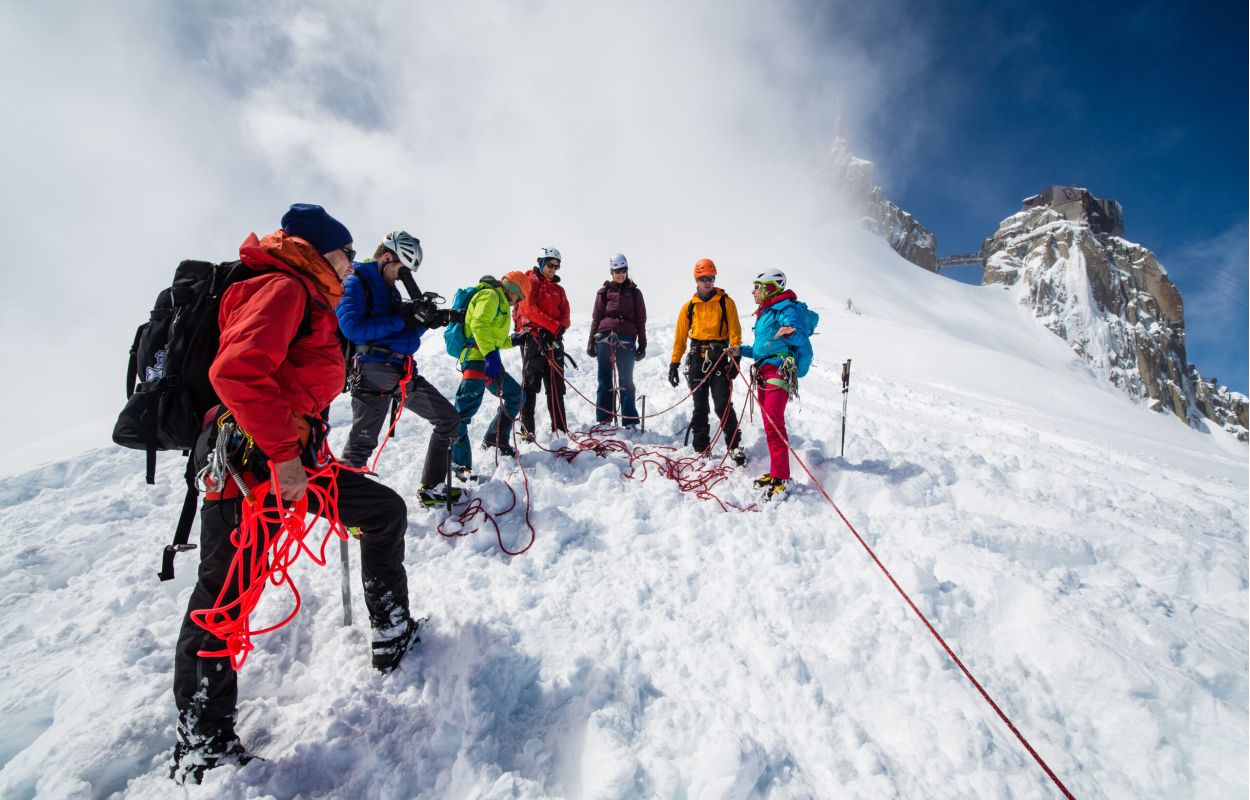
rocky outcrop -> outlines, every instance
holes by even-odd
[[[1112,231],[1122,231],[1123,215],[1117,202],[1099,199],[1082,189],[1053,187],[1025,202],[1025,209],[1003,221],[995,234],[983,244],[981,255],[985,264],[983,283],[1012,287],[1043,324],[1067,341],[1094,372],[1157,410],[1170,412],[1194,427],[1203,427],[1205,419],[1247,440],[1247,398],[1205,379],[1186,358],[1183,299],[1150,249],[1124,239]]]
[[[938,272],[936,237],[908,213],[884,198],[883,188],[873,185],[875,168],[873,163],[855,156],[841,133],[839,120],[839,132],[826,162],[824,173],[829,178],[831,190],[849,213],[858,217],[864,227],[881,237],[898,253],[907,260],[932,272]]]

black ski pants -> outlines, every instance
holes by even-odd
[[[527,336],[522,343],[522,377],[523,399],[521,411],[521,430],[533,434],[535,430],[535,412],[538,393],[546,388],[547,408],[551,421],[551,431],[567,431],[564,401],[566,387],[563,375],[563,353],[562,346],[550,352],[535,336]],[[548,357],[549,351],[559,369],[554,368]]]
[[[736,363],[728,355],[718,361],[720,351],[694,347],[687,356],[687,383],[694,391],[692,399],[694,406],[690,428],[693,447],[698,453],[707,450],[710,444],[711,432],[720,426],[720,421],[724,419],[723,433],[727,448],[732,449],[739,446],[740,434],[737,416],[731,400]],[[715,420],[709,420],[709,395],[716,414]]]
[[[237,675],[227,657],[200,657],[198,651],[223,651],[225,643],[191,621],[190,611],[215,607],[237,551],[229,537],[241,521],[241,498],[217,501],[206,500],[201,508],[200,563],[197,583],[192,593],[182,624],[175,653],[173,690],[181,727],[190,734],[229,739],[233,734],[237,700]],[[360,528],[361,566],[365,603],[374,630],[390,630],[410,618],[407,579],[403,564],[408,513],[403,499],[389,487],[356,473],[338,469],[338,513],[345,526]],[[223,605],[237,599],[237,589],[232,578],[230,589],[221,600]],[[330,477],[309,482],[328,486]],[[309,494],[311,513],[314,495]]]
[[[352,426],[341,460],[354,467],[365,467],[377,444],[380,432],[390,422],[389,413],[393,397],[398,397],[398,387],[405,371],[402,364],[375,362],[362,362],[353,378],[352,401]],[[453,405],[424,377],[416,374],[407,385],[404,403],[405,408],[431,423],[434,428],[428,443],[421,481],[422,485],[433,485],[445,482],[450,448],[459,430],[459,417]]]

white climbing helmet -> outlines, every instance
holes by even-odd
[[[770,294],[786,290],[787,279],[785,273],[779,270],[771,269],[759,273],[754,279],[754,284],[769,285],[775,287]]]
[[[403,230],[387,234],[383,241],[383,246],[395,253],[402,265],[413,270],[417,269],[422,261],[423,255],[419,240]]]
[[[626,269],[629,267],[626,257],[620,253],[616,253],[610,258],[609,267],[611,271]]]
[[[548,259],[554,259],[562,261],[560,251],[554,247],[541,247],[537,260],[539,268],[544,267]]]

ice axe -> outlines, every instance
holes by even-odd
[[[842,369],[842,387],[843,407],[841,437],[840,457],[844,457],[848,396],[851,365],[851,359],[847,359],[844,363]]]

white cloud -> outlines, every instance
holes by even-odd
[[[831,138],[837,95],[854,114],[869,115],[898,64],[883,72],[855,43],[839,39],[834,10],[797,3],[744,2],[636,3],[385,3],[362,10],[333,3],[218,3],[209,8],[148,0],[115,7],[49,4],[0,8],[0,62],[11,121],[3,135],[5,274],[10,290],[0,335],[30,345],[7,348],[4,369],[38,390],[6,392],[7,412],[30,419],[4,451],[47,434],[68,420],[112,415],[120,405],[123,361],[134,329],[180,258],[227,259],[249,231],[270,231],[289,202],[320,202],[350,227],[365,252],[394,226],[421,236],[427,255],[420,282],[446,294],[478,277],[527,265],[540,245],[555,244],[566,256],[565,282],[576,310],[586,311],[612,252],[625,251],[657,315],[689,293],[689,267],[703,255],[717,259],[729,280],[743,280],[771,258],[769,242],[811,222],[811,176]]]

